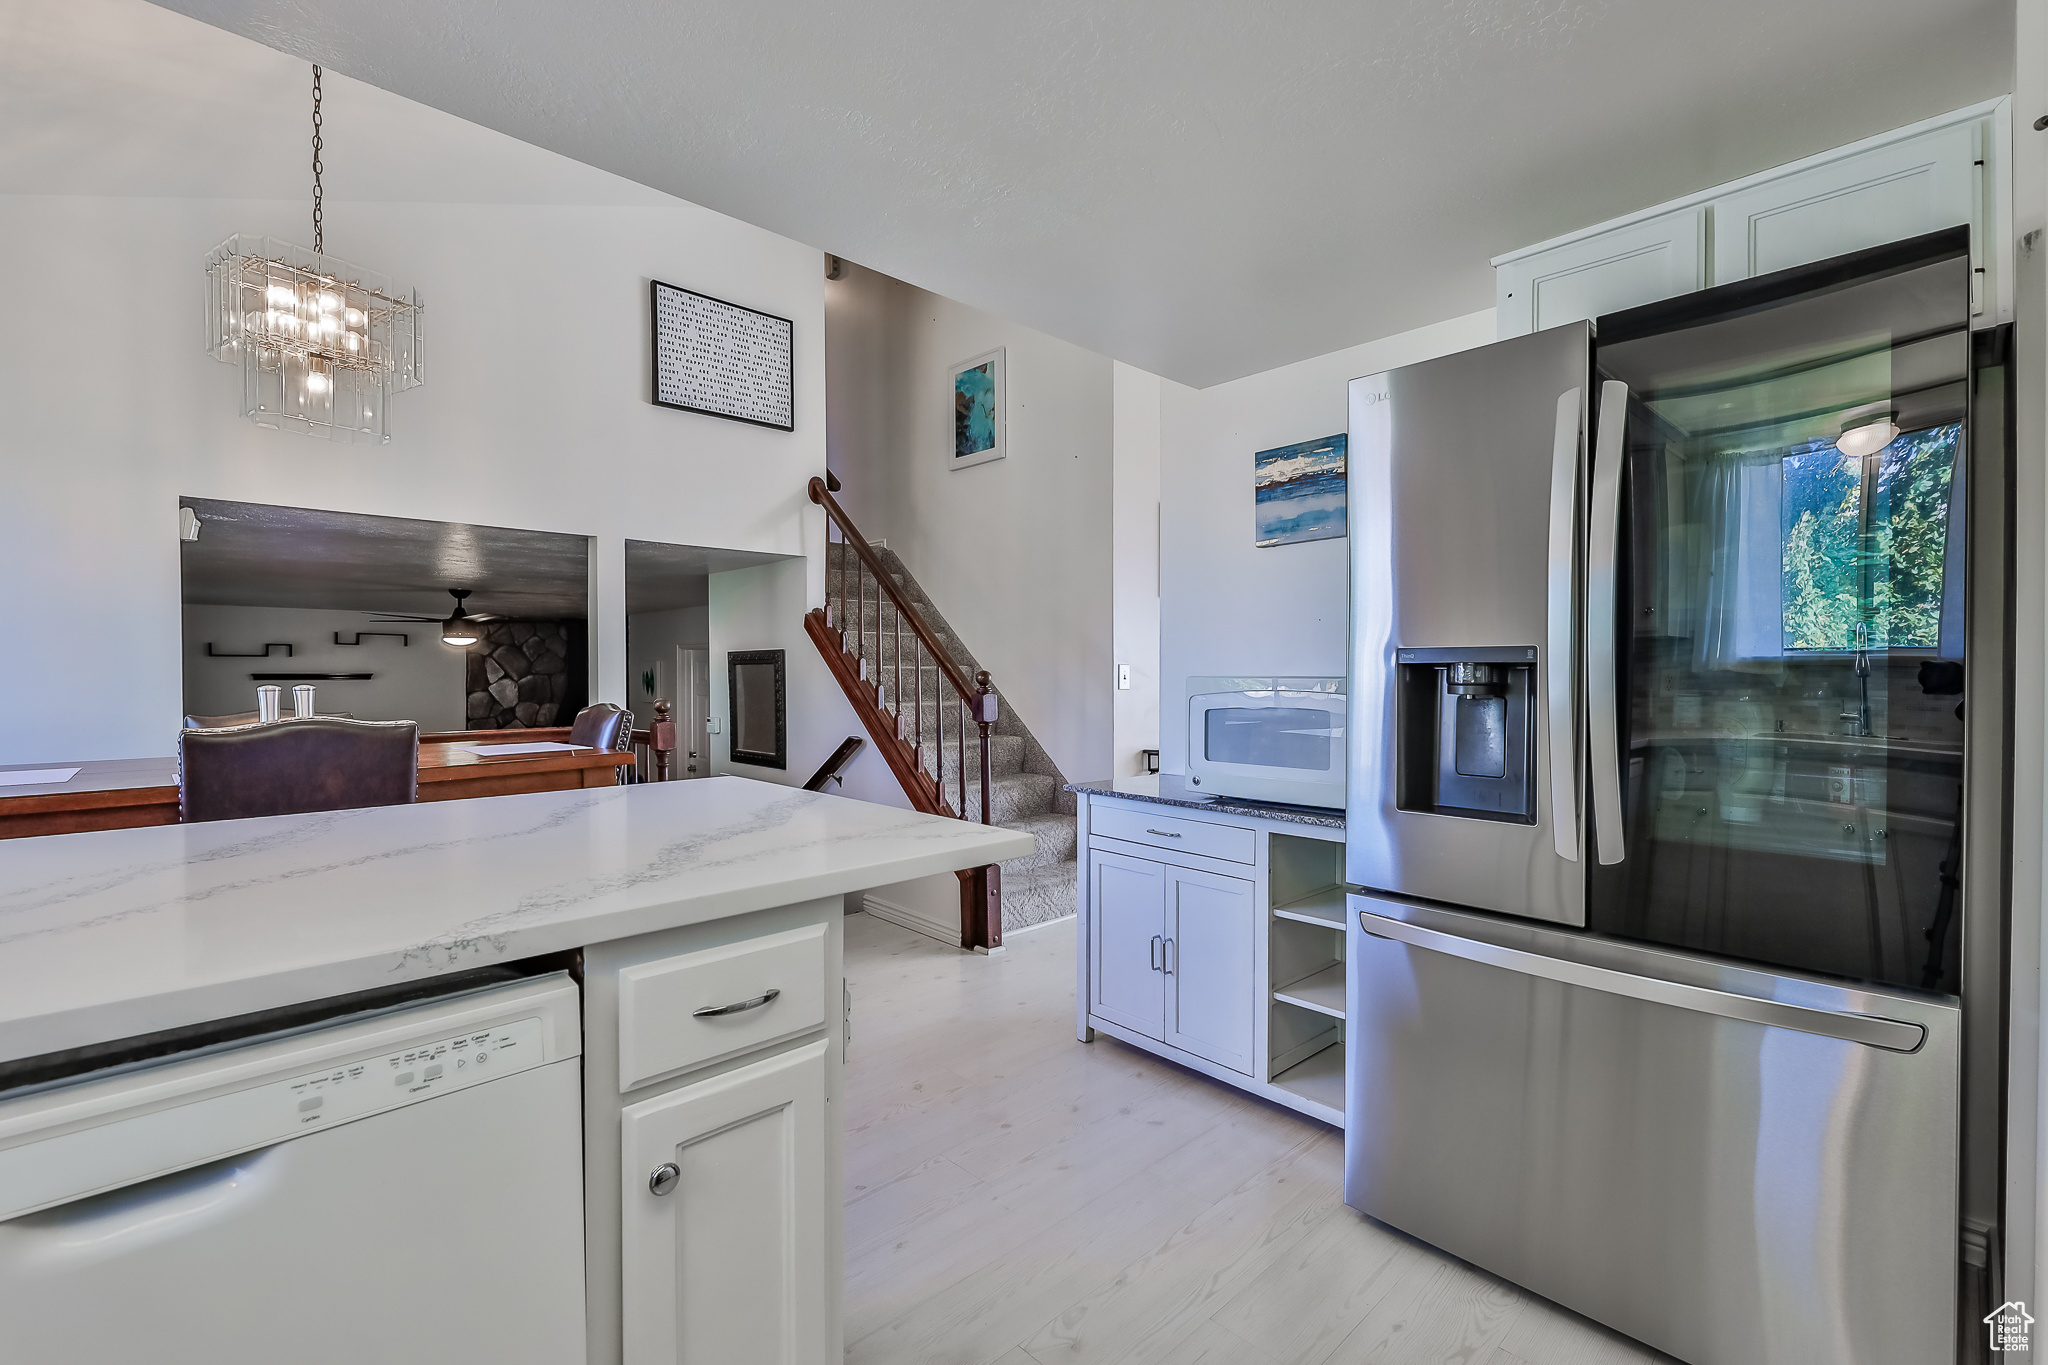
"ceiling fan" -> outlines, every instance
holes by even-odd
[[[446,620],[433,616],[381,613],[375,614],[373,619],[380,621],[439,622],[441,626],[441,639],[446,644],[465,647],[477,643],[482,636],[477,627],[483,623],[502,618],[497,614],[489,613],[471,614],[462,605],[472,590],[466,589],[449,589],[455,600],[455,610]]]

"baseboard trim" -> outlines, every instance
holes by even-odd
[[[943,924],[937,923],[909,908],[868,893],[861,897],[865,911],[879,919],[953,946],[958,947],[959,928],[957,923]],[[1069,915],[1012,930],[1005,930],[1005,941],[1046,928],[1076,923],[1077,916]],[[978,955],[991,956],[1001,955],[1003,950],[999,947],[992,953],[983,947],[972,950]]]
[[[876,918],[945,943],[949,946],[958,947],[960,932],[958,923],[938,924],[913,910],[871,894],[863,895],[864,910]]]
[[[1077,917],[1074,913],[1014,929],[1005,928],[1004,937],[1006,942],[1017,937],[1055,926],[1075,924]]]

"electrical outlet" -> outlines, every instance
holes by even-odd
[[[1121,663],[1117,665],[1116,685],[1118,690],[1130,690],[1132,684],[1131,665]]]

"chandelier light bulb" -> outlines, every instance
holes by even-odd
[[[346,442],[388,442],[389,395],[421,383],[421,302],[414,289],[325,254],[322,226],[321,69],[315,65],[313,74],[313,236],[311,249],[262,236],[231,235],[208,255],[207,349],[216,359],[242,368],[240,413],[259,425]]]

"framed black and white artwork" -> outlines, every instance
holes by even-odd
[[[652,400],[658,405],[793,432],[793,321],[658,281],[650,281],[653,370]]]
[[[951,374],[953,405],[953,438],[949,467],[959,469],[1001,459],[1006,455],[1004,349],[998,348],[952,366]]]

